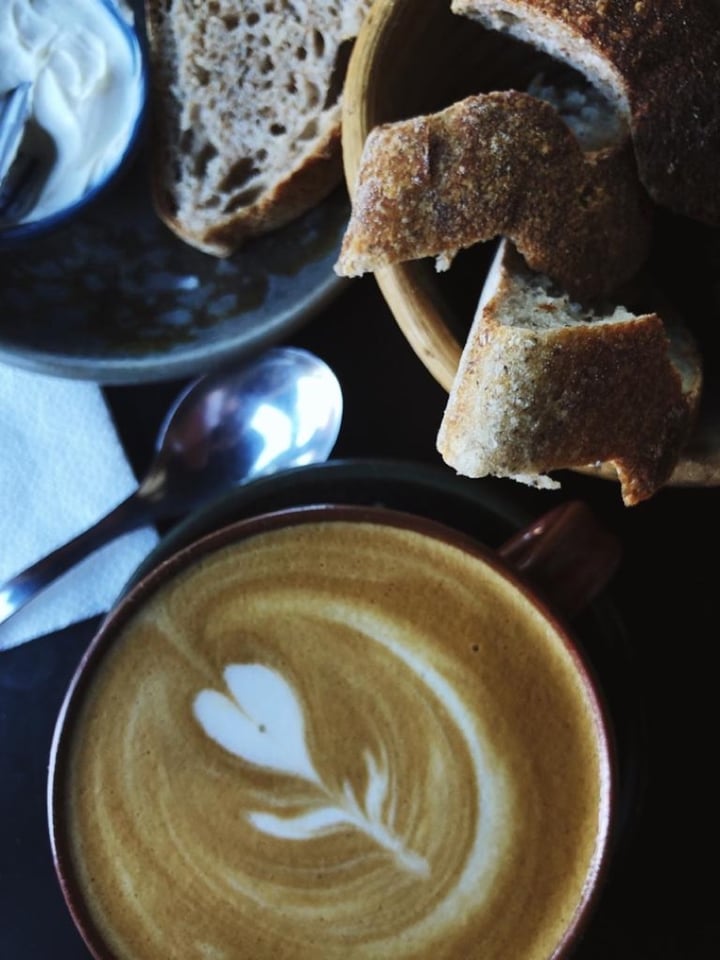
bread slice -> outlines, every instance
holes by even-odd
[[[628,121],[641,180],[655,202],[678,213],[712,225],[720,225],[720,182],[717,171],[720,154],[720,18],[718,0],[452,0],[451,9],[492,29],[505,32],[581,72],[611,99]]]
[[[585,309],[543,277],[530,271],[510,244],[503,240],[489,272],[450,393],[437,438],[437,447],[445,462],[462,475],[509,477],[536,487],[555,488],[560,483],[547,475],[550,471],[608,463],[616,468],[624,503],[629,506],[651,497],[670,477],[695,418],[702,390],[702,365],[693,337],[682,324],[665,324],[658,313],[635,314],[622,307]]]
[[[335,269],[341,275],[356,276],[407,260],[435,257],[438,269],[447,269],[458,250],[502,236],[511,239],[533,269],[547,274],[576,296],[593,296],[611,291],[636,273],[648,254],[651,230],[651,205],[639,183],[629,141],[587,153],[551,103],[521,91],[500,91],[465,98],[436,113],[381,125],[371,130],[363,149],[352,197],[352,212]]]
[[[342,87],[349,49],[370,6],[370,0],[243,0],[145,0],[153,105],[151,140],[153,148],[152,171],[154,204],[161,218],[184,241],[215,256],[231,256],[247,238],[274,230],[316,205],[342,181],[340,136]]]

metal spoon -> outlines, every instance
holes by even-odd
[[[48,141],[48,135],[31,121],[32,83],[24,82],[0,96],[0,226],[19,222],[36,201],[49,168],[47,163],[41,164],[38,154],[22,152],[28,130],[33,129],[34,134],[26,139],[38,141]],[[48,156],[54,152],[54,147],[50,142]]]
[[[16,156],[23,136],[25,125],[30,113],[31,105],[32,83],[25,82],[0,95],[0,188],[2,186],[6,176]]]
[[[91,528],[17,575],[0,588],[0,625],[62,574],[99,547],[118,536],[161,517],[179,517],[223,491],[260,475],[326,460],[335,445],[342,417],[342,395],[336,376],[322,360],[303,349],[289,347],[271,349],[240,368],[206,375],[192,383],[175,401],[159,432],[154,460],[136,491]]]

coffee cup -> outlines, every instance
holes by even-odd
[[[179,550],[136,583],[106,618],[78,669],[57,721],[50,766],[49,813],[52,848],[61,887],[74,920],[92,955],[101,960],[168,958],[464,958],[535,960],[567,956],[586,926],[612,857],[616,776],[614,737],[601,690],[566,619],[604,587],[618,560],[616,545],[581,504],[567,504],[547,514],[495,552],[442,523],[384,507],[325,505],[280,510],[234,523]]]

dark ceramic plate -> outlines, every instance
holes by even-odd
[[[46,236],[3,250],[0,259],[0,361],[43,373],[110,384],[153,382],[195,375],[264,348],[293,332],[337,293],[343,282],[332,272],[350,208],[344,188],[339,188],[329,199],[290,225],[251,243],[237,255],[225,261],[200,252],[182,242],[157,218],[151,202],[146,158],[141,154],[114,189],[89,207],[79,218]]]
[[[501,482],[493,480],[468,480],[435,466],[404,461],[382,460],[336,460],[325,464],[288,470],[241,486],[225,494],[171,529],[137,570],[126,589],[177,551],[198,539],[237,520],[278,509],[314,504],[341,503],[384,506],[425,516],[465,532],[494,549],[549,508],[546,499],[537,498],[536,491],[521,489],[511,491]],[[600,681],[618,737],[622,800],[616,825],[618,840],[629,836],[644,784],[644,722],[634,674],[632,646],[609,590],[605,591],[573,624]]]

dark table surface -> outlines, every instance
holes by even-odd
[[[580,958],[685,959],[717,957],[720,944],[720,913],[717,906],[717,864],[720,851],[716,792],[717,708],[715,591],[719,572],[714,540],[720,508],[720,489],[666,489],[651,500],[630,509],[623,506],[615,482],[565,472],[561,494],[528,490],[506,480],[478,482],[539,513],[563,499],[582,498],[623,542],[623,562],[608,591],[609,602],[619,618],[627,651],[614,667],[621,675],[607,679],[622,685],[634,724],[633,745],[626,757],[626,775],[633,784],[630,815],[595,916],[576,954]],[[0,960],[84,960],[89,956],[66,912],[54,874],[46,826],[45,797],[48,758],[54,721],[68,682],[99,621],[94,619],[2,654],[0,668]],[[287,341],[312,350],[329,362],[340,378],[345,396],[344,422],[334,457],[388,459],[442,467],[434,445],[446,397],[405,341],[382,300],[372,277],[350,283],[334,302]],[[173,382],[133,387],[106,387],[106,394],[131,461],[139,476],[147,466],[163,411],[182,385]]]

